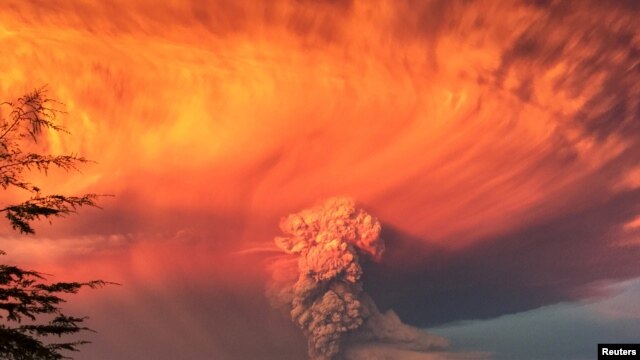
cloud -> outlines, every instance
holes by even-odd
[[[456,323],[433,329],[437,333],[447,337],[453,342],[458,344],[458,349],[480,349],[493,352],[496,359],[585,359],[593,356],[594,347],[590,344],[616,342],[633,343],[633,336],[640,328],[640,310],[637,306],[638,279],[621,283],[608,287],[609,297],[602,299],[561,303],[524,312],[487,320]],[[557,341],[557,339],[566,339],[566,341]]]
[[[360,279],[362,275],[361,261],[368,256],[374,259],[380,258],[385,250],[384,243],[379,236],[381,228],[378,220],[356,206],[351,198],[331,198],[316,206],[288,216],[282,219],[280,227],[286,236],[274,238],[276,245],[283,253],[298,257],[297,266],[291,266],[292,262],[290,259],[273,262],[273,279],[269,284],[268,294],[274,305],[285,309],[290,315],[293,322],[300,327],[308,340],[308,352],[311,359],[333,359],[340,354],[342,344],[346,335],[357,330],[370,321],[371,313],[375,311],[375,303],[366,300]],[[288,279],[281,276],[288,275]]]
[[[272,276],[267,293],[273,305],[283,309],[290,314],[292,321],[301,328],[308,341],[308,350],[310,359],[330,359],[341,358],[352,359],[367,358],[385,359],[393,353],[396,358],[439,358],[447,355],[441,351],[447,349],[448,343],[446,339],[429,334],[422,330],[404,324],[392,310],[383,314],[363,288],[361,281],[363,264],[368,260],[379,261],[383,256],[386,247],[380,236],[381,227],[379,221],[357,206],[352,199],[341,197],[327,199],[314,207],[289,215],[281,220],[280,227],[286,236],[275,238],[275,243],[281,251],[295,257],[275,260],[271,266]],[[471,358],[471,354],[449,354],[451,358]],[[380,354],[372,357],[370,348],[374,348]]]
[[[640,196],[638,190],[623,193],[605,202],[506,234],[490,238],[459,251],[452,251],[442,247],[425,245],[424,241],[390,229],[381,235],[386,239],[389,249],[381,265],[374,264],[365,271],[365,285],[381,308],[392,308],[404,319],[415,325],[432,325],[467,319],[484,319],[527,310],[563,301],[570,301],[606,295],[600,289],[602,283],[627,280],[640,276],[633,260],[640,252],[640,248],[634,245],[624,246],[615,243],[636,236],[625,229],[625,224],[637,215]]]
[[[423,329],[413,327],[402,322],[392,309],[382,314],[371,299],[367,297],[364,302],[369,302],[372,312],[362,327],[347,338],[342,358],[348,360],[369,359],[373,360],[396,359],[408,360],[413,359],[474,359],[478,360],[490,358],[489,353],[473,352],[453,352],[448,350],[449,341],[439,336],[429,333]]]
[[[227,259],[223,254],[269,245],[280,216],[335,194],[347,194],[380,219],[388,252],[382,263],[365,270],[365,285],[381,309],[394,309],[401,320],[420,325],[494,316],[597,295],[600,281],[617,281],[640,276],[627,260],[638,253],[633,231],[623,227],[638,217],[638,117],[639,38],[635,21],[639,10],[635,2],[488,1],[362,2],[217,2],[205,6],[196,1],[157,4],[149,1],[79,4],[68,2],[10,1],[1,14],[0,46],[12,50],[0,59],[3,76],[0,97],[5,100],[48,82],[51,95],[66,104],[68,113],[62,119],[73,135],[48,139],[53,151],[79,153],[97,161],[79,174],[54,173],[38,182],[45,191],[65,193],[99,192],[117,195],[103,202],[104,211],[90,211],[37,230],[49,239],[75,238],[64,244],[79,244],[87,251],[47,267],[73,275],[94,267],[103,275],[155,286],[193,283],[212,278],[211,288],[226,286],[255,294],[260,291],[220,281],[220,268],[203,265],[220,262],[234,268],[234,280],[259,286],[266,269],[240,260],[248,254]],[[129,237],[135,237],[114,249],[103,239]],[[186,270],[179,276],[165,278],[164,265]],[[187,228],[187,241],[172,238]],[[52,255],[68,251],[52,248]],[[243,351],[236,342],[229,349]]]

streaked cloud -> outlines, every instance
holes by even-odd
[[[264,353],[242,341],[242,334],[264,333],[247,324],[224,330],[218,325],[251,314],[263,330],[271,318],[262,295],[269,253],[244,251],[269,245],[278,228],[279,217],[330,196],[350,196],[382,221],[388,252],[382,265],[372,266],[364,283],[378,303],[395,310],[402,320],[420,326],[459,320],[490,318],[567,301],[579,301],[605,295],[601,283],[632,280],[640,274],[632,259],[637,258],[638,181],[640,38],[635,23],[639,9],[635,1],[425,1],[217,2],[205,6],[198,1],[156,3],[142,0],[91,4],[60,1],[8,1],[0,15],[0,46],[9,50],[1,59],[0,99],[8,99],[46,83],[51,96],[67,104],[64,122],[72,136],[51,136],[42,144],[55,152],[76,152],[98,161],[77,174],[55,173],[38,179],[44,189],[64,193],[98,192],[117,195],[103,200],[104,211],[90,210],[50,226],[38,226],[40,240],[17,239],[3,227],[3,247],[11,255],[64,277],[95,275],[127,284],[117,294],[127,294],[126,311],[140,311],[154,328],[146,343],[162,338],[183,318],[182,330],[217,340],[214,347],[200,339],[182,344],[220,359],[240,359]],[[280,335],[293,333],[284,323],[257,346],[279,360],[288,352],[304,355],[304,349]],[[119,326],[97,315],[103,335]],[[104,303],[99,309],[125,314]],[[183,313],[164,319],[168,309]],[[158,308],[142,309],[152,299]]]

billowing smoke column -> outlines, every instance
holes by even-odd
[[[297,268],[291,263],[281,262],[274,266],[274,278],[269,290],[271,300],[277,305],[289,308],[292,319],[304,332],[308,339],[310,358],[316,360],[332,359],[339,353],[341,343],[346,335],[362,326],[365,320],[370,316],[374,306],[363,291],[361,280],[362,270],[360,262],[363,257],[379,259],[384,251],[384,243],[380,236],[381,226],[378,220],[355,206],[354,200],[346,198],[331,198],[319,206],[290,215],[281,221],[280,228],[286,235],[275,239],[276,246],[288,254],[298,255]]]

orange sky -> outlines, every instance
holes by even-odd
[[[581,288],[597,280],[635,277],[640,272],[597,260],[595,253],[615,243],[619,251],[638,253],[633,224],[640,212],[633,204],[619,205],[616,199],[636,198],[640,185],[638,106],[640,34],[633,28],[634,15],[624,5],[556,4],[553,14],[541,4],[511,1],[428,1],[417,4],[399,1],[242,2],[222,1],[206,6],[197,1],[114,1],[100,6],[88,1],[9,1],[0,12],[1,77],[0,99],[10,99],[46,83],[50,96],[63,102],[68,113],[60,119],[73,135],[50,134],[48,144],[53,152],[76,152],[96,161],[77,174],[53,173],[43,182],[45,190],[67,193],[97,192],[116,195],[101,202],[105,210],[89,210],[67,220],[37,227],[42,240],[19,240],[3,227],[3,247],[14,259],[49,269],[60,276],[96,276],[137,285],[142,283],[160,292],[182,277],[219,286],[229,280],[255,289],[262,285],[262,259],[227,254],[270,245],[279,217],[332,195],[350,195],[405,239],[397,254],[419,269],[426,258],[423,248],[434,247],[450,255],[482,253],[483,243],[501,249],[523,243],[516,234],[527,234],[526,229],[589,213],[610,237],[565,244],[581,256],[566,284],[570,289],[576,277]],[[619,216],[601,217],[599,211],[611,205]],[[532,283],[550,281],[531,268]],[[405,241],[418,242],[419,251],[412,251]],[[172,270],[178,278],[163,282]]]
[[[531,208],[565,195],[630,145],[619,133],[597,142],[573,118],[601,90],[607,74],[592,73],[587,87],[571,87],[572,76],[580,76],[579,62],[590,55],[589,44],[574,43],[566,57],[552,61],[518,59],[507,65],[505,55],[543,13],[534,8],[488,2],[466,10],[453,5],[425,9],[423,16],[437,18],[437,11],[459,15],[455,22],[432,25],[434,29],[408,19],[407,30],[396,23],[409,9],[388,4],[353,3],[349,6],[315,5],[220,5],[208,11],[178,4],[151,7],[147,4],[108,7],[62,4],[41,7],[17,2],[3,13],[2,45],[15,50],[2,58],[4,98],[47,83],[52,96],[64,102],[69,113],[64,122],[74,137],[52,139],[55,150],[79,152],[99,162],[57,188],[76,191],[97,189],[118,195],[131,190],[144,203],[157,209],[198,208],[226,212],[281,213],[327,195],[345,193],[373,206],[388,221],[414,233],[449,243],[463,242],[531,220]],[[571,44],[566,29],[554,29],[549,35]],[[531,94],[527,100],[520,93],[526,85]],[[388,199],[399,186],[404,191]]]

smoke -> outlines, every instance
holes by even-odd
[[[297,256],[296,261],[290,257],[277,260],[272,267],[272,279],[268,288],[268,296],[274,306],[288,310],[294,323],[301,328],[308,340],[309,357],[314,360],[324,360],[335,359],[346,342],[357,347],[374,342],[393,344],[402,349],[422,351],[445,348],[448,344],[446,340],[403,324],[394,312],[382,314],[369,296],[363,291],[361,262],[367,259],[376,261],[381,259],[385,249],[384,241],[380,238],[381,224],[377,219],[355,205],[354,200],[338,197],[329,199],[317,206],[285,217],[280,224],[280,229],[287,235],[275,238],[276,246],[287,254]],[[348,358],[360,358],[356,355],[348,355]]]

